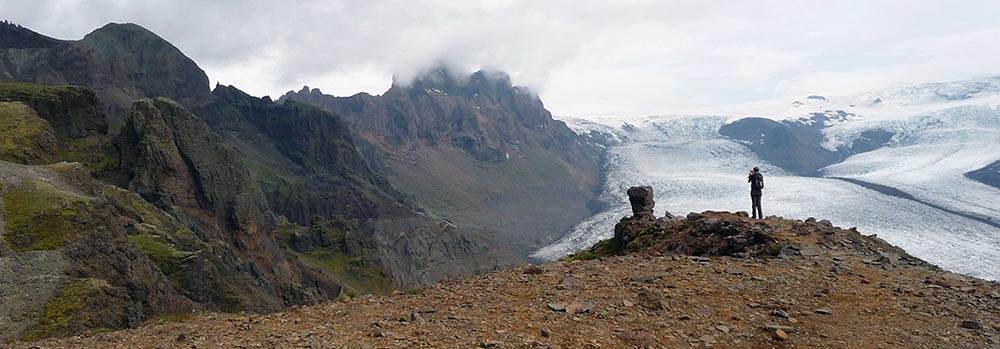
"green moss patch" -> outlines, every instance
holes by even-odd
[[[44,313],[33,331],[25,336],[25,340],[35,340],[54,336],[70,334],[76,324],[86,324],[88,316],[95,303],[99,298],[107,296],[105,290],[108,286],[105,281],[96,279],[82,279],[71,282],[52,299],[45,307]]]
[[[190,253],[179,251],[173,247],[159,241],[157,237],[153,235],[141,234],[143,235],[129,235],[129,240],[138,247],[140,251],[150,257],[161,269],[164,274],[168,276],[180,270],[183,259],[190,255]]]
[[[391,283],[383,274],[379,265],[367,257],[351,257],[341,253],[324,250],[317,250],[304,253],[294,252],[298,259],[308,266],[321,270],[346,288],[345,292],[356,294],[382,294],[388,292],[391,288]]]
[[[51,128],[45,120],[41,118],[28,106],[19,102],[0,102],[0,160],[24,164],[47,164],[59,161],[55,137]]]
[[[622,250],[621,246],[613,239],[609,239],[600,241],[590,248],[568,256],[563,258],[565,260],[591,260],[603,257],[607,257],[621,254]]]
[[[96,199],[61,190],[49,183],[40,181],[27,181],[20,186],[9,188],[3,193],[4,205],[2,213],[7,222],[6,242],[14,249],[19,252],[34,250],[51,250],[60,248],[67,241],[95,230],[100,222],[99,214],[95,207]]]

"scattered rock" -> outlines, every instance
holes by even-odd
[[[422,315],[418,312],[413,312],[410,317],[412,322],[424,322],[425,320]]]
[[[480,343],[480,347],[483,348],[493,348],[501,346],[502,343],[498,341],[488,341]]]
[[[711,259],[707,257],[695,256],[690,256],[688,257],[691,261],[699,263],[708,263],[712,260]]]
[[[815,257],[820,255],[821,251],[819,247],[815,246],[806,246],[804,247],[803,247],[799,250],[799,254],[806,257]]]
[[[584,282],[580,281],[571,275],[567,275],[561,279],[559,285],[563,286],[567,288],[581,288],[585,286]]]
[[[633,277],[629,277],[628,281],[630,282],[637,283],[653,283],[654,279],[650,277],[642,276],[631,276]]]
[[[575,302],[565,307],[565,311],[569,314],[573,314],[588,313],[592,312],[595,305],[590,302]]]
[[[524,268],[523,272],[524,274],[535,275],[543,274],[544,273],[544,269],[536,265],[529,265],[528,267]]]
[[[186,333],[182,333],[184,332],[181,333],[176,336],[175,341],[180,342],[186,341],[187,337]]]
[[[647,308],[655,310],[662,310],[666,308],[666,305],[664,300],[665,298],[661,292],[654,290],[649,289],[645,289],[638,293],[637,298],[639,304]]]
[[[773,334],[775,339],[782,341],[787,340],[789,337],[787,333],[784,330],[780,329],[776,329]]]
[[[820,308],[815,310],[815,313],[823,315],[831,315],[832,313],[832,311],[830,309],[826,308]]]
[[[552,334],[550,330],[546,328],[542,328],[541,331],[541,336],[547,338],[551,336]]]
[[[980,323],[978,321],[974,320],[964,320],[960,323],[960,327],[962,328],[974,330],[979,330],[982,328]]]
[[[790,326],[776,325],[767,325],[764,327],[766,331],[774,332],[777,330],[781,330],[787,333],[793,333],[795,332],[794,328]]]
[[[628,300],[624,300],[622,303],[624,307],[630,307],[634,306],[634,303]]]
[[[773,310],[771,313],[772,316],[775,316],[780,317],[785,319],[789,319],[790,317],[788,313],[782,310]]]
[[[704,335],[699,338],[700,342],[711,343],[715,342],[715,337],[711,335]]]

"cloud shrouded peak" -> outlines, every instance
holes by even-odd
[[[254,95],[275,95],[307,84],[340,96],[364,91],[379,95],[395,84],[407,84],[438,65],[465,76],[484,67],[509,73],[514,83],[532,88],[556,114],[635,114],[672,112],[697,107],[748,102],[793,94],[831,94],[890,85],[954,79],[997,74],[994,64],[1000,50],[993,42],[1000,34],[1000,5],[994,2],[872,1],[816,2],[788,1],[737,2],[707,1],[688,2],[641,0],[623,1],[351,1],[119,1],[38,1],[0,1],[0,11],[11,21],[58,39],[75,39],[110,22],[135,22],[169,41],[202,66],[213,81],[235,85]]]

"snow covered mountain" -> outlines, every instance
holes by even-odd
[[[564,118],[577,132],[608,135],[609,143],[604,199],[611,204],[609,209],[582,222],[558,242],[535,252],[534,258],[553,259],[612,235],[613,222],[626,214],[628,204],[622,194],[628,186],[643,184],[654,186],[658,206],[674,213],[708,210],[747,210],[749,206],[745,177],[748,168],[760,165],[767,177],[764,201],[764,213],[793,218],[824,217],[843,227],[857,226],[865,234],[876,234],[926,260],[955,271],[992,279],[1000,278],[1000,98],[1000,77],[988,78],[887,89],[835,97],[811,95],[788,100],[728,108],[698,116],[603,117],[584,119]]]

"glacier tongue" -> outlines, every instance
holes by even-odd
[[[825,170],[824,176],[847,177],[898,188],[927,203],[889,195],[838,179],[795,176],[764,162],[742,144],[718,135],[717,130],[727,120],[723,117],[634,118],[605,128],[613,131],[620,143],[608,149],[604,198],[611,207],[579,223],[558,241],[535,252],[532,256],[542,260],[553,260],[612,236],[615,223],[630,212],[624,193],[629,186],[650,185],[654,187],[658,217],[666,210],[678,214],[708,210],[748,211],[750,204],[746,175],[749,167],[760,166],[766,177],[763,205],[764,214],[801,219],[812,217],[828,219],[842,228],[855,226],[864,234],[875,234],[919,257],[949,270],[994,280],[1000,279],[1000,227],[952,211],[961,211],[1000,222],[1000,190],[964,178],[962,171],[1000,159],[1000,139],[996,139],[1000,125],[1000,116],[993,108],[963,108],[912,119],[891,118],[876,122],[866,118],[830,125],[828,136],[850,137],[850,133],[880,127],[897,131],[898,138],[892,146],[854,156]],[[591,122],[586,128],[595,129]]]

